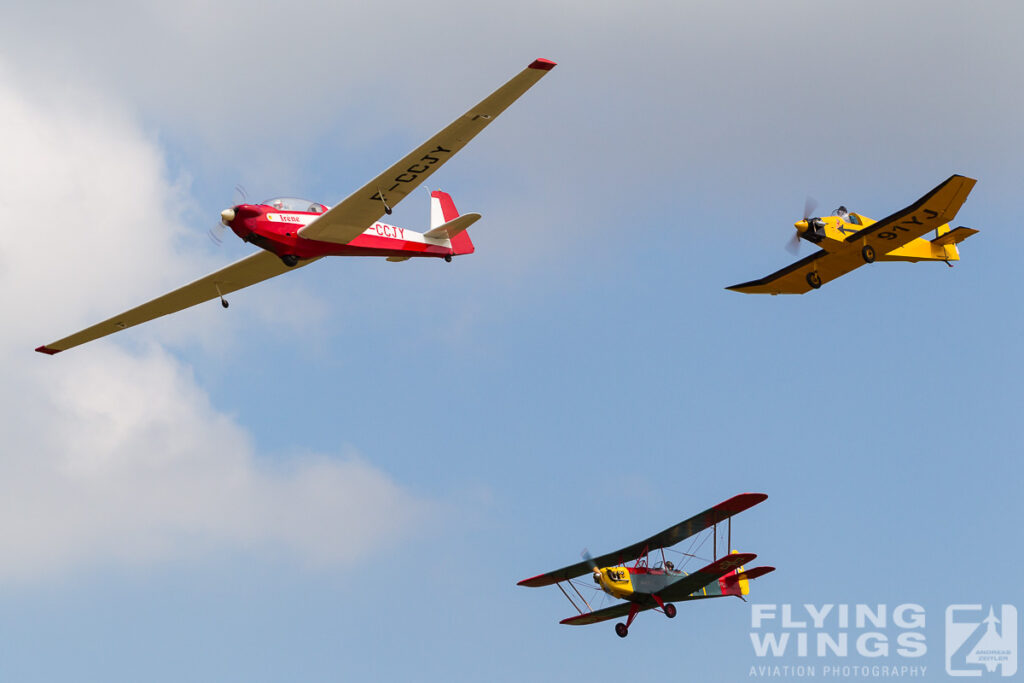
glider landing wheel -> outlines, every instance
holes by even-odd
[[[813,289],[819,289],[822,285],[821,277],[816,271],[812,271],[807,274],[806,279],[809,286]]]
[[[670,619],[675,617],[677,613],[677,610],[675,605],[671,603],[666,603],[664,606],[664,612],[666,616]]]
[[[615,631],[617,635],[621,638],[625,638],[628,634],[628,629],[625,624],[620,622],[615,625]]]
[[[871,245],[865,245],[862,249],[862,256],[865,262],[869,264],[873,263],[876,259],[876,253],[874,249]]]
[[[281,255],[281,260],[287,267],[291,268],[297,265],[299,261],[299,257],[295,255],[291,254]]]
[[[445,255],[444,258],[445,261],[449,263],[452,261],[452,256],[450,255]]]

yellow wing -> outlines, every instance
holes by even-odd
[[[302,238],[345,244],[361,234],[451,158],[492,121],[556,65],[552,62],[540,58],[452,123],[340,203],[333,207],[315,221],[300,229],[298,233]]]
[[[36,349],[37,351],[51,355],[119,331],[230,293],[313,262],[319,259],[304,259],[294,268],[286,267],[279,257],[267,251],[262,250],[180,288],[69,336]]]
[[[840,248],[829,252],[820,251],[790,265],[764,278],[728,287],[727,289],[745,293],[802,294],[839,277],[867,263],[862,253],[867,246],[879,255],[887,253],[953,220],[977,181],[960,175],[953,175],[915,203],[847,237]]]
[[[813,289],[810,278],[814,278],[816,272],[818,285],[831,281],[863,265],[864,261],[859,251],[846,249],[841,252],[827,252],[823,250],[802,259],[764,278],[727,287],[729,290],[752,294],[802,294]]]

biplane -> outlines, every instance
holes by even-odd
[[[757,558],[754,553],[740,553],[731,549],[731,517],[767,499],[767,495],[760,493],[743,493],[729,499],[642,541],[597,557],[592,557],[584,550],[584,561],[521,581],[517,585],[532,587],[556,585],[579,613],[560,622],[569,625],[586,625],[626,616],[626,621],[615,624],[615,634],[624,638],[638,613],[648,610],[658,610],[673,619],[678,611],[673,603],[726,596],[741,597],[749,593],[749,581],[774,571],[774,567],[763,566],[745,570],[743,566]],[[712,530],[713,545],[711,563],[689,574],[665,557],[665,550],[706,530]],[[594,610],[579,588],[594,589],[585,583],[577,586],[576,579],[588,574],[600,590],[614,598],[626,601],[605,608]],[[727,522],[727,553],[718,558],[718,524]],[[563,582],[569,586],[586,607],[586,611],[564,590]],[[681,553],[686,561],[698,556],[692,553]],[[652,564],[650,555],[659,552],[661,558]]]
[[[822,247],[819,251],[761,279],[731,286],[726,289],[751,294],[803,294],[862,266],[876,261],[941,261],[949,265],[960,259],[957,244],[979,231],[962,226],[951,230],[949,226],[975,184],[976,180],[959,175],[953,175],[915,203],[877,222],[861,214],[848,212],[841,206],[832,216],[810,217],[813,207],[809,204],[805,207],[804,218],[794,224],[796,230],[795,245],[802,239]],[[928,239],[923,236],[933,230],[934,238]]]
[[[262,250],[178,289],[76,333],[35,349],[50,355],[218,297],[227,309],[227,294],[312,263],[326,256],[376,256],[398,263],[416,257],[439,258],[451,263],[453,257],[473,253],[474,248],[466,229],[481,217],[479,213],[458,214],[450,196],[440,191],[431,192],[431,229],[423,233],[381,222],[382,217],[392,214],[392,208],[448,161],[492,121],[557,65],[550,60],[537,59],[497,90],[375,178],[333,207],[307,200],[281,197],[254,204],[244,203],[222,211],[221,222],[243,240]]]

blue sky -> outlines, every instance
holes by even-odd
[[[1012,569],[1019,564],[1020,384],[1016,227],[1024,153],[1015,3],[771,3],[740,8],[712,3],[520,3],[514,10],[457,2],[376,10],[324,3],[171,5],[108,2],[86,12],[74,3],[11,7],[0,62],[0,120],[7,120],[0,203],[9,216],[9,248],[0,258],[5,356],[0,564],[0,674],[6,680],[416,680],[611,679],[650,670],[661,676],[746,681],[751,664],[750,607],[734,600],[683,605],[675,621],[644,614],[621,642],[608,624],[574,629],[556,623],[573,612],[556,589],[520,589],[515,581],[642,538],[740,491],[764,491],[770,499],[735,520],[734,543],[779,571],[754,583],[753,601],[771,603],[919,603],[928,610],[926,666],[942,674],[942,612],[949,603],[1024,603]],[[483,219],[471,229],[478,252],[453,263],[331,259],[234,295],[228,313],[211,304],[48,359],[30,350],[250,252],[242,243],[210,244],[205,234],[240,182],[253,198],[286,194],[335,203],[540,55],[560,65],[430,180]],[[956,171],[979,180],[956,222],[979,229],[956,264],[874,264],[802,297],[745,297],[722,288],[770,273],[792,259],[783,247],[809,193],[826,213],[839,204],[879,218],[913,201]],[[397,208],[393,223],[417,229],[427,224],[427,192],[418,190]]]

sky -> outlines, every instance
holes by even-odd
[[[1021,380],[1016,217],[1024,168],[1020,3],[896,2],[521,2],[512,7],[454,1],[376,5],[336,2],[4,3],[0,41],[0,198],[6,242],[0,253],[0,502],[0,679],[20,681],[537,680],[609,680],[645,672],[669,679],[749,681],[751,666],[827,661],[754,655],[751,605],[732,599],[682,604],[674,621],[646,612],[620,641],[609,623],[577,628],[557,624],[575,612],[557,590],[518,588],[516,581],[637,541],[739,492],[762,491],[769,500],[735,519],[732,542],[778,571],[752,583],[752,604],[918,604],[926,610],[927,654],[908,662],[943,677],[943,614],[950,604],[1024,604],[1013,567],[1020,566]],[[206,235],[242,185],[250,200],[287,194],[335,204],[540,56],[559,65],[428,181],[483,217],[471,230],[477,253],[451,262],[330,259],[232,295],[229,311],[212,302],[49,358],[31,350],[252,253],[237,239],[216,247]],[[801,297],[744,296],[723,288],[771,273],[793,259],[784,249],[808,195],[879,219],[911,203],[955,172],[979,179],[955,222],[982,231],[961,246],[961,263],[876,263]],[[397,207],[391,223],[424,230],[429,194],[418,189]]]

